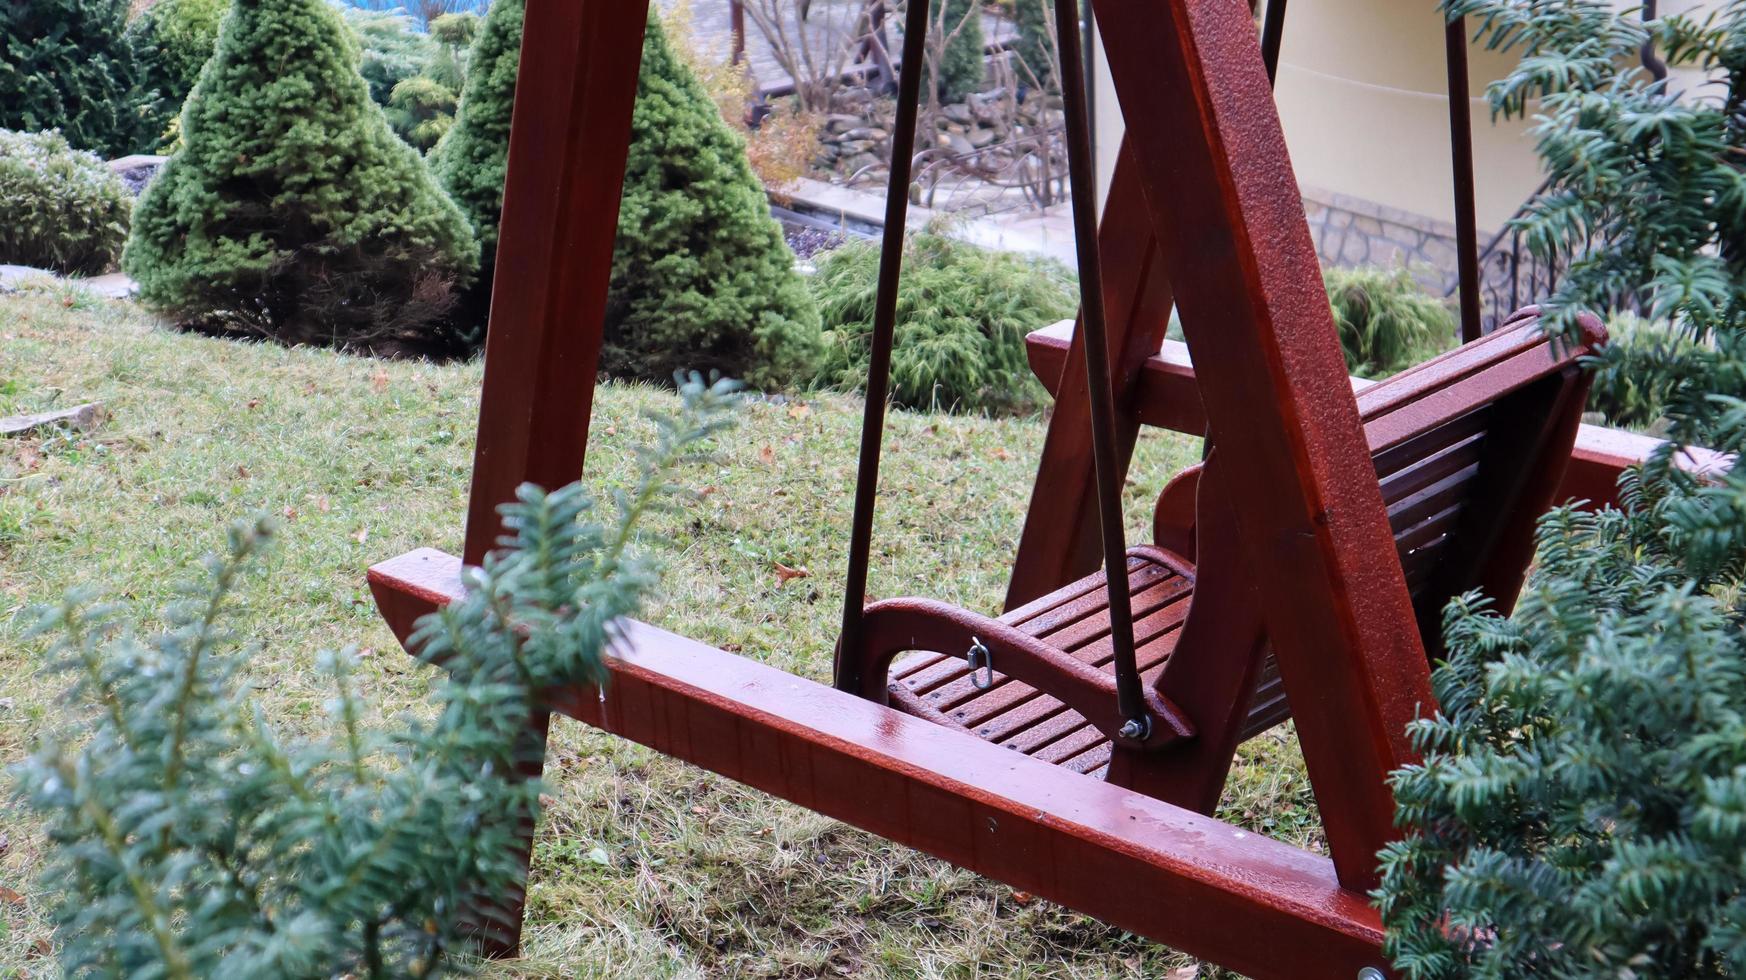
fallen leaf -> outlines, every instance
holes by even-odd
[[[776,461],[776,455],[774,450],[770,445],[766,444],[759,451],[759,458],[760,462],[766,465],[773,465]]]
[[[998,447],[993,452],[994,458],[1001,461],[1006,461],[1013,458],[1013,454],[1004,447]]]
[[[317,509],[322,513],[328,513],[331,508],[331,504],[327,496],[323,495],[317,497],[316,504]]]
[[[778,562],[772,562],[779,580],[779,588],[791,580],[808,578],[811,572],[803,567],[791,567]]]
[[[364,528],[352,535],[352,540],[361,545],[367,541],[369,532],[367,528]]]
[[[788,417],[792,419],[803,419],[807,417],[811,414],[811,410],[810,406],[804,403],[796,403],[789,406],[787,413]]]
[[[0,698],[0,711],[7,711],[12,709],[15,705],[15,699],[11,697]]]
[[[32,944],[29,956],[32,959],[40,959],[49,958],[53,953],[53,948],[49,941],[45,938],[38,938]]]
[[[742,651],[743,647],[741,644],[735,643],[723,644],[722,648],[724,652],[733,653],[738,653]]]
[[[1166,980],[1195,980],[1199,975],[1199,969],[1198,965],[1190,965],[1173,970],[1166,974]]]
[[[317,385],[312,381],[306,381],[302,388],[302,393],[306,396],[315,394],[317,390]]]
[[[373,658],[377,652],[371,647],[365,647],[359,651],[357,655],[360,660]]]
[[[1031,904],[1034,900],[1034,895],[1026,891],[1018,890],[1014,890],[1011,895],[1013,903],[1022,907]]]
[[[616,435],[618,430],[615,425],[609,425],[603,430],[605,435],[611,436]]]
[[[588,852],[587,856],[590,861],[601,866],[611,866],[611,859],[606,850],[600,847],[595,847]]]
[[[9,905],[16,907],[23,907],[26,903],[25,897],[20,893],[10,888],[4,886],[0,886],[0,902]]]
[[[260,406],[261,400],[257,398],[251,399],[246,402],[246,409],[253,410]]]
[[[248,479],[251,477],[251,473],[245,465],[239,464],[236,468],[237,475],[243,479]]]
[[[706,498],[717,492],[718,488],[713,485],[708,485],[698,491],[698,498]]]
[[[707,808],[700,805],[697,805],[690,808],[691,813],[696,816],[703,816],[707,814]]]
[[[285,519],[293,521],[297,519],[298,513],[294,507],[287,506],[283,508],[282,514]]]
[[[372,389],[378,393],[382,393],[386,391],[389,385],[390,380],[390,376],[385,369],[379,368],[370,376],[370,381]]]

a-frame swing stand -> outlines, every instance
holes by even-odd
[[[1225,491],[1242,515],[1238,549],[1261,604],[1326,831],[1331,857],[1310,853],[647,625],[630,624],[607,698],[584,686],[549,691],[548,708],[1254,977],[1351,977],[1381,969],[1379,917],[1369,903],[1377,849],[1395,833],[1386,773],[1411,758],[1404,727],[1431,706],[1427,661],[1362,424],[1332,327],[1318,267],[1247,7],[1231,0],[1092,0],[1129,130],[1113,197],[1139,205],[1112,212],[1103,227],[1111,321],[1163,317],[1177,305],[1196,361],[1205,416],[1222,460]],[[636,0],[529,0],[464,560],[478,563],[500,533],[495,509],[525,480],[553,488],[581,477],[646,6]],[[462,559],[425,548],[375,566],[369,580],[386,620],[404,642],[417,617],[460,595]],[[520,896],[502,896],[510,927],[491,937],[501,953],[519,942]]]

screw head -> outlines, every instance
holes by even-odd
[[[1387,980],[1385,973],[1382,970],[1375,967],[1364,967],[1358,971],[1356,980]]]

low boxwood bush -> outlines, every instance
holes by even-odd
[[[1407,269],[1385,269],[1374,267],[1326,268],[1323,274],[1349,373],[1368,378],[1387,377],[1453,347],[1457,333],[1455,314],[1439,299],[1426,292]]]
[[[1024,339],[1028,332],[1076,314],[1077,296],[1073,274],[1059,263],[1012,253],[991,251],[929,231],[912,236],[905,248],[891,376],[893,402],[901,407],[969,412],[1018,413],[1037,410],[1047,394],[1033,376],[1026,357]],[[855,389],[866,383],[880,251],[878,241],[853,242],[822,255],[810,284],[826,326],[825,356],[816,380],[822,386]]]
[[[64,274],[99,274],[114,264],[126,239],[132,199],[121,180],[93,154],[72,148],[59,132],[25,133],[0,130],[0,264],[18,264],[50,269]]]

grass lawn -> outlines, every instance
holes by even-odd
[[[263,509],[283,520],[280,547],[242,592],[238,630],[260,644],[246,670],[269,717],[291,734],[323,727],[325,690],[314,668],[318,651],[355,644],[368,654],[359,682],[383,715],[417,708],[433,677],[402,654],[377,617],[363,581],[366,565],[423,544],[458,551],[473,439],[480,366],[396,363],[190,337],[163,330],[130,305],[96,302],[76,292],[0,297],[0,416],[100,399],[112,417],[93,433],[0,442],[0,765],[18,761],[57,712],[57,683],[37,675],[39,649],[23,639],[20,612],[81,582],[102,586],[142,620],[218,545],[229,520]],[[532,867],[526,959],[490,968],[493,976],[1073,977],[1159,976],[1192,963],[1169,950],[574,723],[554,726],[545,812]],[[701,496],[689,511],[659,519],[645,544],[666,558],[667,579],[648,620],[814,679],[826,680],[837,621],[860,410],[858,399],[828,395],[748,403],[736,428],[718,439],[719,462],[681,475]],[[921,594],[996,613],[1043,436],[1042,422],[896,413],[891,422],[871,594]],[[56,975],[35,874],[44,843],[38,827],[11,808],[0,807],[0,978]],[[1224,816],[1273,835],[1314,847],[1319,831],[1293,737],[1279,730],[1244,747]],[[649,431],[641,413],[673,405],[670,393],[617,383],[601,389],[591,438],[590,479],[605,486],[629,481],[626,447]],[[1198,440],[1148,432],[1128,492],[1132,539],[1143,540],[1152,497],[1172,473],[1198,457]],[[811,571],[784,584],[775,563]]]

